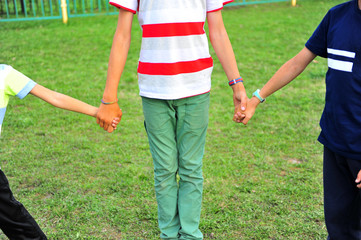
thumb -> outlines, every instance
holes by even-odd
[[[248,100],[247,96],[242,96],[241,99],[241,110],[244,111],[246,110],[247,106],[247,100]]]
[[[250,119],[250,117],[246,116],[241,122],[245,125],[247,125],[247,124]]]
[[[361,189],[361,170],[360,170],[355,181],[356,183],[358,188]]]
[[[114,129],[110,124],[106,131],[109,133],[111,133],[115,130]]]
[[[355,181],[356,183],[360,183],[361,185],[361,170],[360,170]]]
[[[117,115],[117,116],[119,119],[120,120],[122,116],[122,109],[119,109],[119,111]]]

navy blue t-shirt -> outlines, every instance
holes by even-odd
[[[330,9],[305,46],[315,54],[328,59],[328,70],[326,76],[326,97],[324,110],[320,121],[320,125],[322,130],[318,139],[323,144],[331,150],[345,157],[361,161],[361,10],[359,9],[357,0],[353,0],[348,2],[338,5]]]

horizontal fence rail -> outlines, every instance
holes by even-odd
[[[61,0],[0,0],[0,22],[19,21],[41,20],[52,19],[62,19],[63,15],[61,7]],[[66,0],[67,14],[69,18],[86,16],[105,15],[111,15],[118,14],[117,8],[109,5],[108,0]],[[289,0],[235,0],[235,1],[225,6],[234,6],[267,3],[291,1]]]

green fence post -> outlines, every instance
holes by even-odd
[[[31,1],[32,4],[33,16],[36,17],[36,12],[34,0]]]
[[[66,0],[66,2],[67,16],[66,15],[67,21],[68,20],[68,19],[70,16],[70,9],[69,0]],[[66,24],[67,22],[66,20]]]
[[[53,9],[52,4],[52,0],[49,0],[50,14],[52,17],[53,15]]]
[[[14,9],[16,17],[17,19],[18,17],[17,5],[16,0],[14,0]]]
[[[84,0],[82,0],[82,6],[83,14],[85,14],[85,5]]]
[[[23,8],[24,12],[25,17],[27,17],[27,10],[25,0],[22,0],[24,9]]]
[[[7,0],[5,0],[5,6],[6,10],[7,18],[10,18],[9,15],[8,3]]]
[[[43,0],[41,0],[41,5],[42,15],[44,18],[45,14],[44,4]]]
[[[59,14],[60,18],[62,15],[61,2],[61,0],[58,0]]]
[[[77,12],[77,9],[76,0],[73,1],[74,7],[74,14],[78,13]]]

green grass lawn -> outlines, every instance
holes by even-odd
[[[133,25],[132,43],[127,63],[119,88],[119,99],[124,118],[115,133],[109,135],[97,125],[94,118],[58,109],[32,96],[27,97],[23,100],[12,98],[8,107],[0,140],[0,166],[8,177],[16,198],[26,206],[50,239],[157,239],[159,235],[157,224],[157,209],[153,184],[153,166],[143,125],[143,117],[137,83],[136,70],[141,34],[137,19]],[[324,77],[327,68],[326,59],[316,58],[299,78],[283,89],[267,99],[247,126],[239,125],[231,121],[233,113],[232,92],[216,57],[212,83],[210,119],[204,162],[204,200],[200,227],[206,239],[285,239],[325,239],[327,234],[324,226],[322,183],[322,145],[317,142],[319,131],[318,122],[323,108],[325,88]],[[99,16],[87,18],[72,18],[67,26],[60,21],[45,21],[0,23],[0,63],[7,63],[46,87],[77,98],[98,107],[104,89],[109,53],[118,16]],[[249,96],[256,89],[261,87],[283,63],[300,51],[329,8],[344,1],[338,0],[299,0],[297,7],[291,8],[290,3],[266,4],[224,9],[223,16]],[[6,238],[0,234],[0,239]]]

